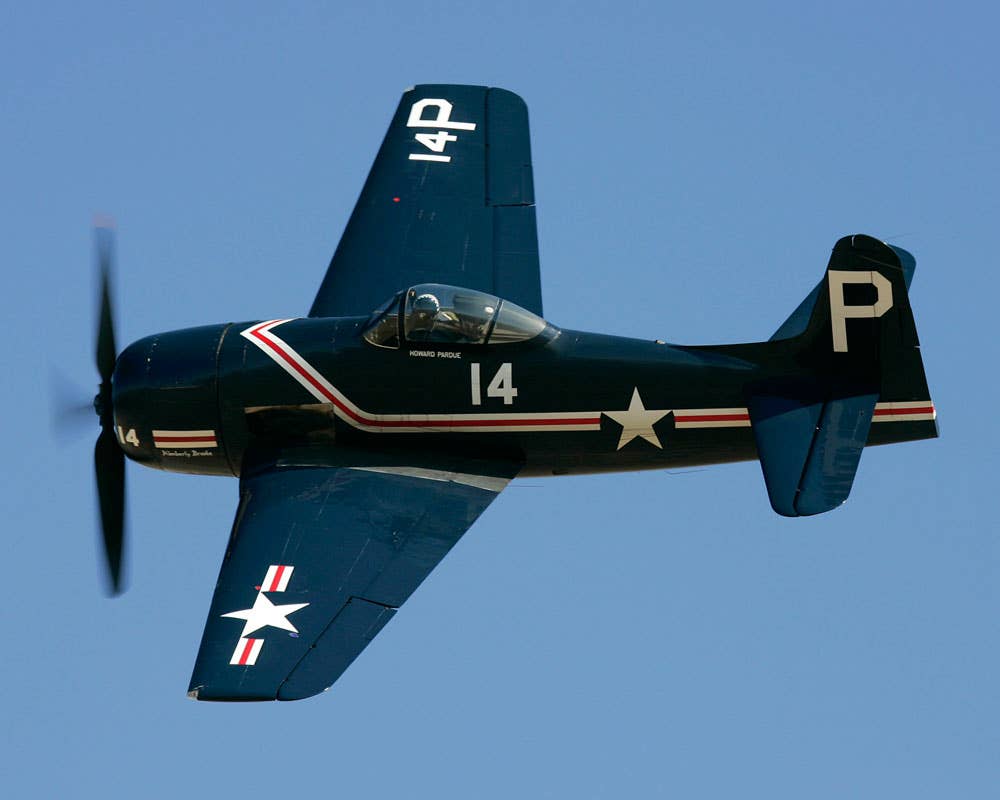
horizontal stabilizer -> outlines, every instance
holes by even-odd
[[[770,502],[775,511],[784,516],[809,516],[831,510],[844,502],[849,495],[874,414],[877,395],[871,394],[818,402],[804,402],[784,397],[762,396],[751,398],[748,407]]]

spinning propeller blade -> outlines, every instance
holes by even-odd
[[[114,255],[114,235],[111,226],[99,224],[95,229],[96,255],[100,286],[100,296],[95,350],[96,364],[100,379],[100,388],[93,404],[100,419],[101,432],[95,444],[94,461],[104,549],[108,571],[110,594],[118,594],[123,590],[121,569],[124,545],[125,471],[125,456],[119,445],[114,425],[113,401],[111,379],[117,357],[111,299],[111,277]]]

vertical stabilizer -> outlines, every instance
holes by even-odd
[[[756,388],[747,402],[770,502],[775,511],[786,516],[803,516],[826,512],[845,502],[849,494],[865,444],[936,437],[936,416],[929,395],[907,290],[916,264],[911,254],[862,234],[841,239],[835,246],[824,278],[773,337],[791,345],[805,373],[801,380]],[[880,430],[894,424],[892,431]]]

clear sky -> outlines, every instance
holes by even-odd
[[[0,671],[0,770],[6,797],[546,797],[987,798],[1000,786],[997,468],[996,244],[998,197],[997,9],[990,3],[475,3],[9,3],[0,16],[0,207],[8,315],[2,496],[5,593]],[[850,501],[822,517],[787,521],[771,512],[756,462],[671,475],[667,472],[514,482],[328,694],[295,704],[217,705],[190,702],[184,694],[237,500],[237,482],[129,468],[130,592],[112,601],[101,593],[91,458],[96,419],[75,437],[51,433],[53,371],[86,402],[94,395],[91,215],[110,212],[119,223],[118,341],[202,323],[305,315],[402,90],[421,81],[499,85],[522,94],[531,113],[545,314],[556,325],[689,343],[766,339],[820,277],[836,238],[862,231],[912,250],[919,264],[911,295],[942,438],[865,452]]]

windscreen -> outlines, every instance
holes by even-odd
[[[535,314],[513,303],[480,291],[439,284],[421,284],[408,290],[403,297],[396,295],[375,312],[363,335],[365,340],[378,347],[399,348],[401,334],[407,342],[477,345],[521,342],[535,337],[547,327],[547,323]]]

